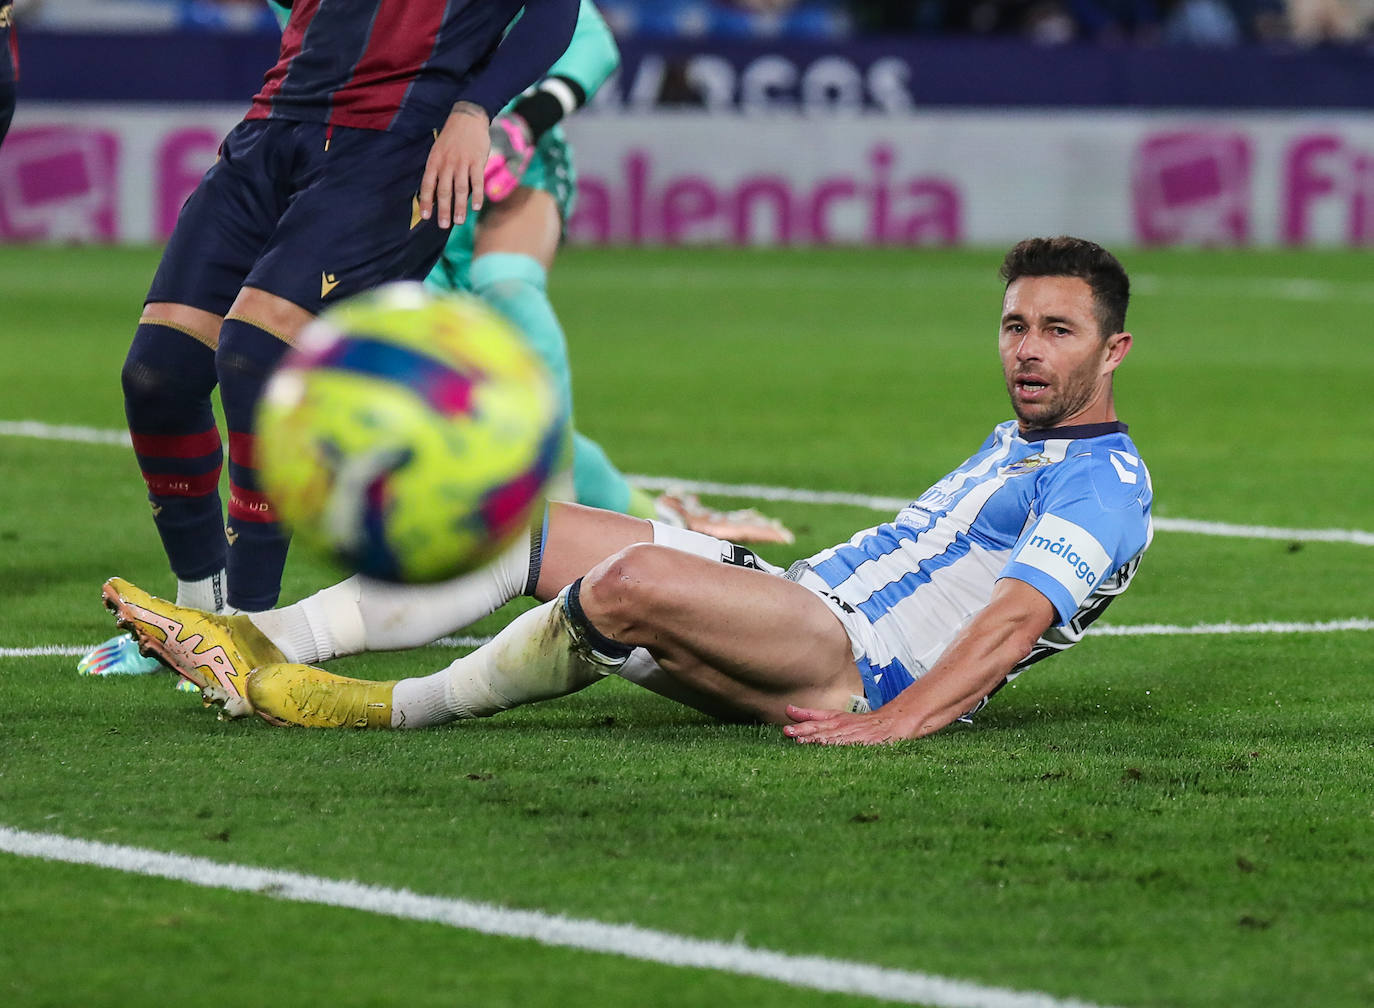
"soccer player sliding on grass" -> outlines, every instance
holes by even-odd
[[[1152,536],[1149,474],[1113,407],[1113,376],[1133,342],[1124,328],[1130,281],[1117,259],[1091,241],[1064,237],[1022,241],[1005,256],[998,348],[1015,418],[997,425],[980,449],[892,519],[782,570],[725,540],[572,504],[551,504],[543,526],[488,568],[438,586],[397,586],[354,577],[294,605],[249,617],[212,615],[159,600],[117,578],[105,585],[106,603],[143,646],[233,716],[255,712],[272,723],[330,727],[416,728],[494,714],[521,704],[565,695],[614,674],[721,718],[775,723],[799,743],[876,743],[925,736],[978,709],[991,694],[1034,662],[1072,646],[1133,577]],[[340,677],[308,664],[358,652],[419,646],[460,628],[524,593],[545,603],[518,617],[489,643],[432,675],[382,683]]]

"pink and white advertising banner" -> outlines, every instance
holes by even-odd
[[[581,243],[803,245],[864,244],[1002,244],[1030,234],[1075,233],[1116,245],[1295,245],[1374,246],[1374,115],[1064,112],[917,112],[910,115],[809,116],[802,114],[611,113],[592,111],[569,123],[579,170],[579,202],[568,230]],[[214,156],[220,139],[244,112],[241,106],[143,107],[22,103],[0,154],[0,241],[151,242],[167,237],[180,206]]]

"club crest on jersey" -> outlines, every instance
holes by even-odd
[[[1054,464],[1055,460],[1050,458],[1043,453],[1038,453],[1020,460],[1003,468],[1002,472],[1007,475],[1017,475],[1036,470]]]

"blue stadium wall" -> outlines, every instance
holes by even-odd
[[[1030,232],[1077,231],[1121,244],[1374,245],[1374,52],[1360,48],[1192,48],[1030,44],[1018,40],[914,39],[840,43],[622,41],[622,71],[569,127],[578,147],[581,199],[570,230],[574,240],[609,243],[878,244],[994,244]],[[20,110],[0,157],[0,239],[144,241],[163,238],[179,205],[275,59],[275,34],[192,31],[132,35],[23,32]]]

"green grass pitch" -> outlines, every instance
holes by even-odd
[[[117,573],[160,593],[171,589],[128,448],[18,434],[17,421],[111,432],[123,428],[118,376],[156,250],[0,246],[0,832],[69,837],[646,929],[691,938],[961,980],[990,991],[980,1005],[1013,1005],[1011,992],[1119,1006],[1365,1006],[1374,1001],[1374,546],[1374,471],[1370,451],[1373,282],[1368,252],[1122,251],[1137,285],[1129,323],[1137,341],[1117,380],[1117,405],[1152,470],[1159,518],[1296,531],[1228,537],[1162,527],[1132,589],[1103,619],[1116,628],[1155,626],[1149,635],[1099,636],[1024,675],[976,720],[921,742],[863,751],[795,747],[770,728],[724,727],[614,680],[565,700],[443,730],[377,735],[276,730],[256,721],[221,723],[162,676],[110,681],[77,678],[69,651],[110,636],[99,583]],[[909,499],[964,458],[1009,411],[995,353],[999,251],[573,250],[557,264],[550,288],[572,343],[579,422],[630,474]],[[856,993],[537,943],[389,916],[5,853],[0,858],[0,1004],[37,1005],[830,1005],[875,1003]],[[797,546],[762,551],[780,563],[809,553],[885,516],[860,505],[716,497],[719,506],[759,505],[798,530]],[[348,673],[385,679],[437,669],[457,653],[439,646],[341,662]],[[292,555],[283,598],[296,599],[337,578],[309,556]],[[1299,530],[1354,530],[1322,542]]]

